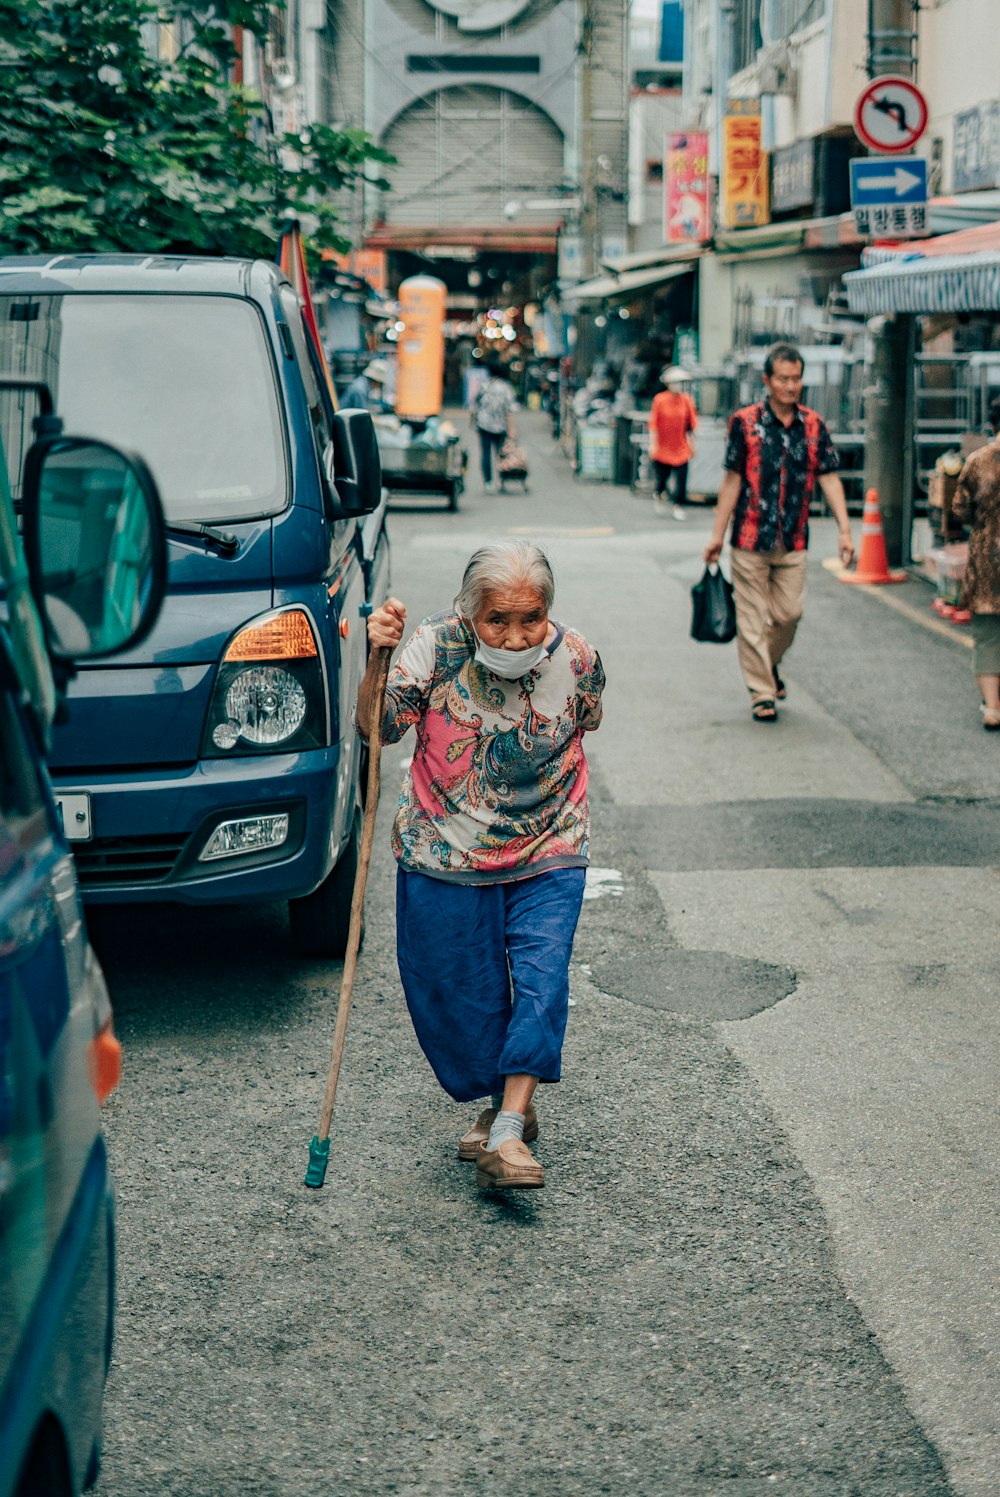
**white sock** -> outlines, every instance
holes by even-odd
[[[500,1110],[491,1128],[486,1147],[490,1151],[496,1150],[502,1141],[510,1139],[522,1140],[525,1121],[525,1117],[522,1113]]]

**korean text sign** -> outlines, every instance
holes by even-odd
[[[724,228],[745,228],[766,224],[769,220],[767,157],[761,146],[761,119],[758,99],[737,99],[727,101],[727,112],[723,119],[722,182],[722,218]]]
[[[708,135],[703,132],[669,132],[666,139],[665,160],[665,241],[707,240],[710,235],[708,160]]]

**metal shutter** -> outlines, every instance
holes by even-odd
[[[397,118],[386,132],[382,143],[398,160],[392,171],[394,190],[382,197],[382,210],[388,223],[395,226],[460,227],[504,224],[504,204],[533,195],[549,195],[564,178],[563,136],[552,120],[533,103],[505,90],[479,85],[446,88],[420,99]]]

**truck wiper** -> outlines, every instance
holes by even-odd
[[[209,525],[173,520],[166,520],[165,525],[168,534],[174,534],[197,537],[217,546],[223,554],[234,554],[239,548],[239,539],[235,534],[217,529]]]

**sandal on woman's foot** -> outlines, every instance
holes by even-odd
[[[988,708],[985,703],[980,705],[980,710],[983,720],[983,728],[990,731],[1000,730],[1000,709]]]
[[[775,696],[778,701],[784,701],[787,695],[785,683],[779,675],[777,669],[773,667],[772,673],[775,689]]]
[[[774,700],[764,699],[754,703],[751,710],[753,719],[758,722],[767,723],[776,722],[778,716]]]

